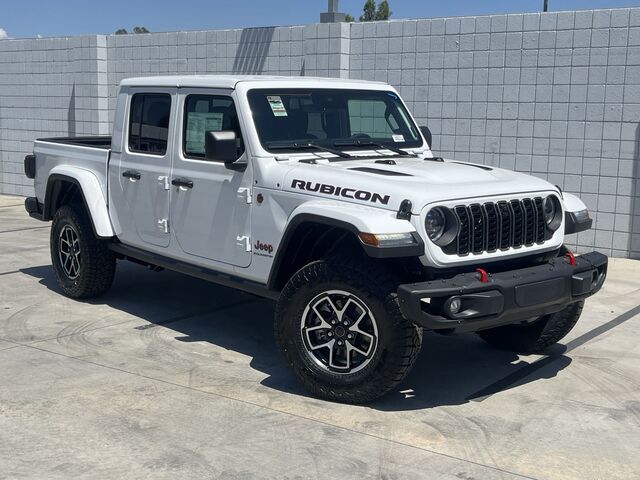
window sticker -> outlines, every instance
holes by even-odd
[[[284,105],[280,96],[266,96],[274,116],[277,117],[284,117],[288,116],[286,109]]]
[[[223,113],[211,112],[212,113],[202,112],[188,112],[188,116],[186,132],[186,152],[194,154],[205,154],[205,133],[208,131],[221,131],[223,120]]]
[[[403,135],[393,135],[392,137],[394,142],[398,143],[403,142],[405,142],[405,139]]]

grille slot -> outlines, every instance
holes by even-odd
[[[492,252],[543,243],[546,236],[542,198],[536,197],[510,201],[488,202],[483,204],[459,205],[451,209],[458,221],[460,226],[457,239],[442,249],[447,254],[455,254],[463,256],[472,253]]]

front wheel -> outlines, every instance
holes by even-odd
[[[88,298],[95,297],[104,293],[110,288],[114,278],[116,262],[115,256],[107,247],[106,242],[95,237],[91,225],[91,221],[83,208],[71,205],[65,205],[58,210],[53,218],[50,241],[51,258],[55,275],[58,283],[64,294],[72,298]]]
[[[385,394],[403,380],[412,368],[421,347],[422,331],[404,318],[400,312],[395,292],[395,283],[389,280],[389,273],[368,262],[341,258],[313,262],[296,273],[286,285],[276,308],[275,329],[276,341],[294,375],[305,388],[316,396],[329,400],[355,404],[369,402]]]
[[[576,324],[581,314],[584,304],[584,300],[569,305],[559,312],[541,317],[531,324],[525,325],[507,325],[477,332],[481,338],[491,345],[503,349],[523,353],[540,353],[566,336]]]

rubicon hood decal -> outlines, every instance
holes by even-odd
[[[355,199],[363,201],[369,201],[373,203],[379,203],[383,205],[387,205],[390,199],[390,195],[386,195],[353,188],[338,186],[295,179],[294,178],[290,187],[296,189],[347,198],[351,199]]]

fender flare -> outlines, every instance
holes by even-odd
[[[44,207],[44,219],[48,220],[52,219],[55,212],[51,212],[51,207],[56,184],[61,181],[65,182],[69,182],[77,186],[81,194],[84,205],[90,217],[95,235],[100,238],[111,238],[115,236],[111,223],[105,198],[99,181],[95,174],[88,170],[75,167],[63,166],[59,166],[52,169],[48,178],[45,196]]]
[[[587,208],[583,201],[577,196],[571,193],[563,192],[562,194],[564,206],[565,206],[565,211],[574,213],[583,210]]]
[[[294,210],[290,215],[276,252],[270,273],[268,283],[269,288],[274,288],[279,271],[285,259],[291,241],[298,227],[305,223],[314,223],[343,229],[352,233],[358,238],[358,233],[373,233],[377,234],[392,233],[411,233],[416,241],[416,245],[380,248],[361,243],[364,251],[371,258],[389,258],[418,257],[424,255],[425,248],[424,243],[414,227],[408,220],[396,218],[396,212],[378,209],[360,205],[346,205],[342,202],[322,201],[314,201],[305,203]]]
[[[571,234],[589,230],[592,226],[593,221],[588,214],[588,209],[582,200],[578,196],[568,193],[563,193],[563,201],[565,209],[565,234]],[[578,212],[583,212],[586,211],[588,215],[578,215]]]

